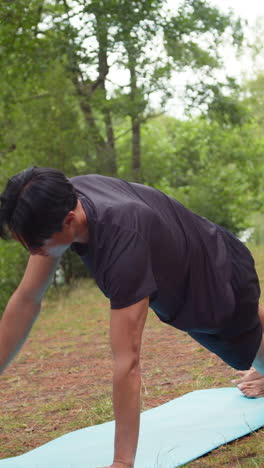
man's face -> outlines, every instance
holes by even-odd
[[[34,248],[28,247],[26,243],[14,233],[12,233],[12,237],[18,242],[23,243],[24,247],[28,250],[31,255],[51,256],[58,257],[62,255],[69,247],[72,241],[67,234],[63,231],[59,232],[55,232],[49,239],[44,241],[44,245],[38,248]]]
[[[60,257],[69,247],[71,243],[67,238],[63,232],[57,232],[52,235],[50,239],[46,240],[43,247],[41,251],[45,253],[40,253],[40,255],[48,255],[56,257]]]
[[[43,246],[36,248],[29,247],[21,236],[18,236],[16,233],[12,232],[12,237],[16,240],[20,242],[30,253],[32,255],[50,256],[59,257],[66,251],[74,240],[75,236],[75,220],[76,216],[72,210],[66,216],[63,222],[63,226],[62,231],[53,233],[49,239],[45,240]]]

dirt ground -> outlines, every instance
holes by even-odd
[[[114,419],[112,404],[112,359],[109,342],[109,303],[91,280],[81,279],[72,287],[49,296],[43,302],[42,311],[20,353],[0,377],[0,459],[17,456],[42,445],[66,433]],[[141,357],[142,378],[141,405],[142,411],[155,407],[189,392],[206,388],[228,387],[232,386],[231,381],[236,375],[236,371],[232,369],[213,354],[206,350],[185,333],[160,322],[154,313],[150,310],[144,330]],[[264,447],[263,440],[264,430],[261,429],[254,434],[229,444],[220,447],[209,454],[188,464],[188,468],[239,468],[264,467]]]
[[[111,406],[112,362],[108,340],[108,318],[97,317],[93,323],[97,331],[71,333],[64,318],[64,329],[56,330],[51,337],[47,328],[52,325],[50,316],[44,317],[28,340],[20,354],[1,377],[0,394],[1,406],[0,423],[1,427],[0,440],[0,459],[21,454],[41,445],[56,437],[68,432],[113,418]],[[206,388],[230,386],[230,380],[237,374],[213,354],[205,350],[185,333],[163,324],[150,312],[144,334],[142,350],[142,411],[159,405],[190,391]]]

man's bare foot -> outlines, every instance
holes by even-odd
[[[243,395],[249,398],[255,398],[264,397],[264,375],[261,374],[252,367],[249,371],[237,371],[241,378],[236,380],[232,380],[232,383],[236,384]]]
[[[246,382],[238,385],[239,390],[241,391],[243,395],[249,398],[257,398],[264,397],[264,376],[262,376],[262,379],[255,380],[250,382]]]
[[[236,379],[231,381],[232,383],[236,385],[241,384],[246,382],[250,382],[264,378],[264,376],[257,371],[253,368],[249,369],[251,370],[245,371],[238,371],[238,375],[242,376],[241,377],[240,379]]]

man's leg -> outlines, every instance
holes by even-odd
[[[262,397],[264,396],[264,332],[263,334],[261,344],[258,351],[256,356],[252,364],[252,368],[247,371],[242,371],[237,373],[242,377],[239,379],[231,382],[235,383],[244,395],[251,398]],[[264,307],[260,305],[259,308],[259,315],[261,322],[264,331]]]

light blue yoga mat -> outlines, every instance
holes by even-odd
[[[135,468],[176,468],[206,453],[219,446],[256,430],[264,425],[264,398],[254,399],[249,399],[243,396],[237,388],[221,388],[195,391],[157,407],[146,411],[141,414],[141,423],[138,449],[136,459]],[[16,457],[0,460],[0,468],[94,468],[111,465],[113,457],[114,421],[71,432],[25,454]]]

